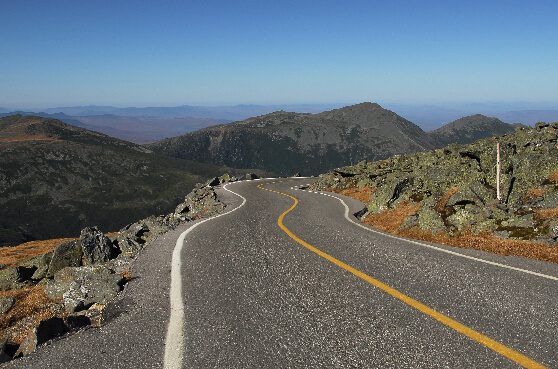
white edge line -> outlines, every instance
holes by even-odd
[[[409,239],[385,232],[378,231],[359,222],[357,222],[350,218],[348,205],[340,198],[330,194],[331,197],[335,198],[341,202],[345,208],[345,218],[354,224],[368,231],[395,239],[404,241],[424,247],[439,251],[483,263],[508,269],[544,278],[558,281],[558,277],[548,275],[499,263],[494,262],[479,258],[462,254],[454,251],[448,250],[421,242]]]
[[[183,248],[185,238],[191,231],[204,222],[229,214],[241,208],[246,202],[246,198],[226,188],[228,184],[226,184],[223,189],[236,195],[243,199],[243,202],[237,207],[229,211],[200,221],[194,224],[181,234],[177,240],[172,256],[171,269],[170,300],[170,315],[165,343],[164,364],[164,369],[175,369],[182,368],[183,354],[184,305],[182,295],[181,257],[181,252]]]

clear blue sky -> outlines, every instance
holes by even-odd
[[[126,0],[64,1],[0,0],[0,107],[21,108],[81,105],[146,106],[262,104],[357,102],[435,103],[449,101],[558,101],[558,1],[493,0],[441,1],[429,0],[383,1],[289,1],[163,1]]]

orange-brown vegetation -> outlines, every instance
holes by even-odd
[[[558,217],[558,208],[554,208],[556,209],[542,209],[534,210],[535,214],[535,218],[539,220],[546,220],[557,219]]]
[[[396,233],[403,222],[407,217],[415,213],[420,209],[421,206],[420,202],[410,206],[410,200],[405,200],[398,205],[395,209],[389,209],[380,214],[372,214],[367,216],[363,221],[365,223],[390,233]]]
[[[528,195],[524,196],[523,201],[524,203],[532,199],[543,196],[544,194],[548,192],[547,190],[535,188],[531,188],[533,189],[529,189],[527,194]]]
[[[443,232],[434,235],[429,231],[416,228],[401,230],[398,234],[404,237],[435,243],[449,245],[464,248],[480,250],[496,254],[525,257],[537,260],[553,262],[558,262],[558,249],[547,246],[548,245],[516,240],[507,240],[492,236],[488,233],[480,233],[476,236],[469,231],[464,232],[457,236],[450,237],[447,233]]]
[[[492,236],[488,231],[476,235],[468,230],[457,235],[450,236],[446,231],[433,235],[431,231],[414,228],[399,230],[400,226],[406,218],[420,209],[420,203],[411,205],[409,200],[404,200],[394,209],[389,209],[382,213],[369,215],[362,221],[365,223],[387,232],[399,235],[403,237],[435,243],[449,245],[464,248],[474,249],[502,255],[508,255],[524,257],[543,261],[558,262],[558,247],[553,248],[546,245],[526,241],[512,240],[507,240]],[[436,211],[443,211],[449,199],[460,189],[452,188],[445,193],[437,202]],[[541,219],[553,219],[558,218],[558,209],[550,209],[548,210],[537,210],[535,215]],[[345,192],[350,196],[350,192]]]
[[[4,138],[0,138],[0,142],[3,143],[15,142],[28,141],[61,141],[60,139],[49,137],[43,134],[39,134],[41,135],[23,135],[14,137]]]
[[[368,203],[373,196],[375,191],[378,189],[374,187],[351,187],[346,189],[330,188],[326,189],[325,191],[335,192],[346,196],[354,198],[364,203]]]
[[[17,246],[0,248],[0,264],[14,264],[27,259],[44,254],[56,248],[56,246],[63,242],[71,240],[74,238],[62,238],[60,239],[55,239],[40,241],[32,241]]]
[[[435,207],[436,212],[442,212],[444,209],[447,203],[452,196],[460,190],[461,189],[457,187],[453,187],[447,191],[439,198]]]
[[[10,341],[20,344],[28,333],[39,321],[53,317],[57,314],[45,293],[44,286],[36,286],[18,290],[0,291],[0,298],[10,297],[15,299],[15,303],[11,310],[6,314],[0,315],[0,339],[8,338],[7,336],[9,331]]]
[[[205,214],[209,211],[210,207],[206,207],[206,208],[196,214],[192,217],[195,220],[197,220],[200,216]]]
[[[551,181],[557,184],[558,184],[558,171],[554,172],[553,172],[547,177],[549,181]]]
[[[121,272],[117,274],[119,274],[124,278],[126,282],[128,282],[133,279],[132,271],[128,269],[125,270],[121,271]]]

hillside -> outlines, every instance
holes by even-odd
[[[14,115],[0,119],[0,246],[12,245],[31,240],[64,237],[75,237],[85,226],[98,226],[108,231],[117,229],[133,221],[149,215],[167,213],[197,184],[231,169],[160,156],[141,146],[124,141],[55,120],[31,116]]]
[[[497,118],[488,117],[480,114],[476,114],[458,119],[433,131],[428,134],[443,147],[452,143],[465,144],[472,143],[480,139],[512,133],[519,127],[527,127],[520,124],[511,124],[505,123]]]
[[[317,114],[285,112],[281,111],[224,125],[213,126],[177,137],[164,140],[145,146],[155,151],[173,157],[239,168],[257,168],[286,175],[299,172],[305,175],[316,175],[340,166],[358,162],[363,159],[377,160],[400,154],[412,153],[436,148],[436,142],[417,126],[392,112],[372,103],[363,103]]]
[[[438,150],[394,157],[383,161],[370,162],[341,168],[322,176],[310,189],[330,190],[354,196],[368,203],[368,212],[364,214],[363,221],[386,231],[413,238],[465,247],[484,249],[490,247],[492,251],[558,262],[558,216],[558,123],[538,123],[535,128],[522,128],[509,135],[481,140],[465,145],[453,144]],[[497,199],[496,151],[497,141],[501,146],[501,200]]]
[[[53,113],[43,113],[14,112],[12,113],[0,113],[0,117],[19,114],[20,115],[31,115],[55,119],[59,120],[68,124],[100,132],[113,137],[139,144],[151,143],[168,137],[172,137],[176,136],[210,126],[229,122],[231,120],[206,118],[176,117],[126,116],[111,114],[100,114],[73,116],[67,115],[61,112]]]

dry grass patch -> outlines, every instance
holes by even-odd
[[[543,196],[543,195],[549,191],[543,189],[531,188],[533,189],[529,189],[527,194],[528,195],[524,196],[523,201],[524,203],[532,199]]]
[[[558,184],[558,171],[554,172],[552,172],[547,178],[548,180],[554,182],[552,183]]]
[[[352,188],[348,188],[343,190],[338,193],[353,198],[362,202],[368,204],[373,196],[377,188],[371,187],[356,187]]]
[[[75,239],[73,238],[63,238],[59,239],[55,239],[40,241],[32,241],[17,246],[0,248],[0,264],[14,264],[27,259],[44,254],[55,249],[58,244]]]
[[[443,232],[433,235],[430,231],[422,230],[416,228],[401,230],[398,234],[404,237],[435,243],[449,245],[464,248],[480,250],[487,252],[501,255],[518,256],[538,260],[558,263],[558,248],[554,247],[549,247],[548,245],[517,240],[507,240],[492,236],[487,232],[476,235],[469,231],[464,232],[458,236],[450,237],[447,233]]]
[[[556,209],[544,209],[534,210],[535,214],[535,218],[539,220],[549,220],[558,219],[558,208],[554,208]]]
[[[126,270],[124,270],[118,273],[120,275],[125,279],[126,283],[132,280],[133,278],[132,271],[128,269]]]
[[[11,310],[6,314],[0,315],[0,339],[4,339],[8,338],[16,344],[20,344],[28,333],[39,321],[50,318],[57,315],[57,312],[46,295],[44,290],[44,286],[35,286],[33,287],[16,290],[0,291],[0,298],[10,297],[15,299],[15,303]]]
[[[368,204],[373,196],[377,188],[373,187],[369,187],[363,186],[365,187],[351,187],[343,189],[335,188],[331,187],[324,190],[325,191],[338,193],[342,195],[350,197],[360,201],[366,204]]]
[[[366,224],[369,224],[386,232],[393,233],[397,233],[397,231],[405,219],[409,216],[417,212],[421,207],[420,203],[410,205],[410,200],[407,199],[399,204],[395,209],[389,209],[380,214],[370,214],[362,221]]]
[[[443,211],[447,203],[452,196],[460,190],[460,188],[456,187],[450,189],[439,198],[435,207],[435,210],[439,213]]]

